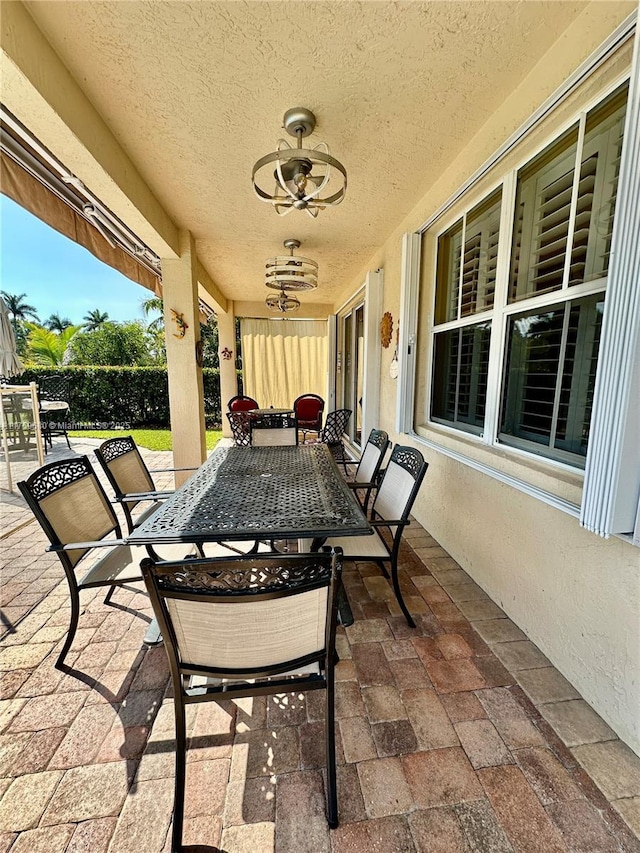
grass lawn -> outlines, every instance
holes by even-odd
[[[128,435],[132,436],[137,445],[151,450],[160,451],[172,450],[172,439],[170,429],[133,429],[131,430],[93,430],[69,431],[69,436],[79,438],[95,438],[106,439]],[[222,432],[217,430],[207,430],[206,435],[206,444],[208,452],[213,449],[222,436]]]

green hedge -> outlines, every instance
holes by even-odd
[[[167,372],[166,368],[144,367],[96,367],[30,368],[12,381],[18,384],[25,384],[53,374],[69,377],[71,387],[70,418],[75,429],[90,428],[109,428],[111,424],[125,425],[131,428],[145,426],[170,427]],[[219,370],[214,368],[203,368],[203,377],[206,421],[209,427],[221,423],[221,412]]]

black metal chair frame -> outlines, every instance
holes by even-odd
[[[175,796],[171,851],[177,853],[182,850],[187,743],[185,711],[188,704],[224,699],[322,689],[326,691],[325,735],[327,772],[326,795],[327,818],[330,828],[338,825],[335,742],[335,688],[334,681],[337,593],[341,583],[341,551],[324,548],[321,553],[300,555],[250,555],[240,558],[155,562],[151,559],[142,560],[141,567],[155,614],[163,635],[172,675],[176,734],[175,777]],[[270,601],[323,588],[328,588],[324,647],[315,653],[256,668],[230,669],[191,663],[182,657],[167,603],[168,599],[205,603],[241,603]],[[225,681],[221,683],[190,686],[191,675]],[[318,673],[284,675],[314,664],[318,665]],[[238,623],[238,637],[242,636],[243,624]]]
[[[250,420],[249,415],[245,412],[240,411],[234,412],[230,411],[226,413],[229,422],[236,446],[250,446],[251,441],[250,436]]]
[[[342,464],[346,475],[347,473],[347,465],[350,460],[346,452],[343,441],[343,435],[352,413],[351,409],[339,409],[328,413],[326,417],[324,426],[319,435],[319,441],[326,444],[329,448],[336,461]]]
[[[354,473],[353,480],[348,481],[348,485],[353,491],[366,514],[371,494],[380,485],[380,476],[381,468],[385,455],[390,444],[387,431],[372,429],[370,433],[359,461],[357,462],[347,462],[347,465],[357,465],[356,469]],[[372,445],[377,450],[379,454],[378,458],[368,481],[358,481],[358,474],[364,461],[368,445]],[[359,491],[365,490],[365,494],[364,499],[360,499]]]
[[[59,375],[48,375],[39,380],[38,387],[39,402],[52,402],[66,405],[53,410],[40,407],[40,417],[45,450],[47,445],[52,449],[52,439],[54,435],[63,435],[70,450],[70,444],[66,426],[70,411],[71,394],[69,378]],[[56,427],[52,426],[52,422],[56,422]]]
[[[294,414],[298,420],[299,429],[302,433],[302,437],[303,443],[306,439],[307,432],[314,432],[320,434],[322,427],[322,421],[325,404],[324,399],[318,395],[310,393],[306,393],[296,398],[293,403],[293,408]],[[317,416],[314,420],[300,418],[298,410],[299,405],[302,400],[315,400],[319,405]]]
[[[75,566],[96,548],[126,545],[122,538],[120,525],[111,505],[87,457],[83,456],[51,463],[37,470],[26,480],[18,483],[21,492],[52,545],[46,550],[55,552],[62,563],[69,589],[71,608],[70,623],[66,639],[55,665],[59,669],[64,669],[64,660],[72,644],[77,628],[80,611],[79,592],[84,589],[106,586],[110,588],[104,600],[104,604],[110,604],[111,597],[117,586],[126,586],[143,578],[137,568],[128,576],[116,579],[96,579],[94,565],[79,582],[76,577]],[[86,477],[93,477],[95,490],[104,498],[105,510],[110,516],[110,528],[104,531],[99,540],[79,543],[62,543],[40,506],[40,502],[57,491]],[[79,558],[73,560],[78,551],[83,551]],[[116,539],[105,539],[113,533]]]

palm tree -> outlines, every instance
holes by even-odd
[[[100,311],[99,309],[95,309],[88,312],[83,318],[85,331],[93,331],[100,327],[104,323],[108,320],[108,313]]]
[[[71,320],[68,318],[63,318],[58,313],[54,313],[44,322],[43,326],[53,332],[60,333],[72,326]]]
[[[151,313],[160,312],[160,316],[151,321],[148,326],[148,329],[152,334],[163,330],[164,321],[163,310],[163,301],[161,297],[157,297],[153,296],[143,300],[141,303],[142,310],[146,318]]]
[[[16,295],[1,290],[1,295],[4,300],[14,326],[19,322],[23,322],[28,320],[32,320],[37,323],[39,320],[35,306],[25,303],[24,298],[28,295],[24,293]]]
[[[64,328],[61,332],[57,333],[51,330],[29,323],[28,326],[29,332],[27,356],[30,361],[35,364],[50,367],[57,367],[63,365],[65,353],[70,340],[80,327],[71,325]]]

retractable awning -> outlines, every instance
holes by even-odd
[[[2,192],[60,233],[84,247],[100,260],[117,270],[126,277],[161,296],[161,259],[150,249],[114,215],[25,128],[2,106],[0,112],[0,135],[2,182]]]

